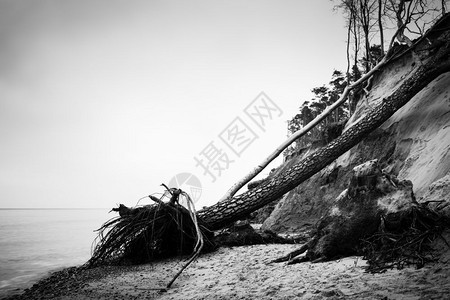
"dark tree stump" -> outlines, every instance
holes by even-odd
[[[406,180],[400,181],[394,176],[382,172],[376,159],[353,168],[353,175],[346,190],[341,193],[330,208],[326,215],[322,217],[316,225],[309,242],[298,250],[274,261],[275,262],[287,261],[293,263],[308,261],[317,262],[357,254],[362,239],[371,236],[387,223],[392,227],[401,227],[402,218],[409,215],[413,206],[417,205],[412,189],[412,183]],[[304,257],[298,256],[307,251]]]

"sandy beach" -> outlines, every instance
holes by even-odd
[[[53,276],[43,280],[20,296],[16,296],[12,299],[191,299],[448,299],[450,295],[450,251],[441,239],[436,246],[440,251],[441,255],[438,262],[427,264],[422,268],[408,267],[401,270],[392,269],[380,274],[371,274],[364,271],[365,261],[360,257],[349,257],[334,261],[322,263],[305,263],[293,265],[277,264],[269,264],[270,261],[298,248],[298,245],[275,244],[221,248],[214,252],[202,255],[188,268],[184,271],[171,288],[164,292],[160,292],[184,263],[179,257],[144,265],[123,267],[103,267],[72,274],[68,270],[65,275]],[[444,235],[448,241],[449,234]]]

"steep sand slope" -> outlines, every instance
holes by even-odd
[[[450,173],[450,73],[446,73],[437,78],[411,100],[378,129],[370,134],[367,138],[347,152],[326,168],[285,195],[265,222],[263,228],[280,232],[287,231],[296,231],[316,222],[326,210],[329,205],[344,188],[349,177],[349,173],[354,166],[371,159],[379,159],[382,165],[386,170],[395,174],[401,179],[412,180],[415,194],[418,199],[426,193],[430,185]],[[367,98],[359,101],[356,111],[347,124],[345,130],[350,127],[366,114],[369,108],[375,106],[385,97],[392,93],[415,67],[416,62],[413,55],[407,55],[383,70],[374,77],[372,88]],[[301,160],[303,156],[298,156],[285,164],[289,165]],[[450,195],[446,199],[450,204]]]
[[[447,73],[437,79],[421,92],[384,124],[382,128],[385,128],[396,134],[396,141],[406,147],[401,151],[409,151],[403,166],[399,172],[399,177],[411,180],[414,185],[414,191],[417,197],[422,196],[430,184],[443,177],[450,172],[450,74]]]

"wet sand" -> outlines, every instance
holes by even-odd
[[[221,248],[214,252],[202,255],[176,280],[172,287],[165,292],[161,291],[186,261],[175,258],[144,265],[123,267],[106,267],[96,268],[78,273],[68,269],[42,281],[27,291],[21,296],[16,296],[12,299],[191,299],[450,299],[450,249],[441,241],[439,245],[442,254],[438,262],[428,264],[420,269],[410,267],[399,270],[389,270],[380,274],[366,273],[364,269],[366,262],[360,257],[348,257],[340,260],[315,264],[307,263],[288,265],[283,263],[269,264],[270,261],[298,248],[298,245],[282,245],[276,244]]]

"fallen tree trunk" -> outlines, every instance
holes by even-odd
[[[122,206],[113,210],[119,212],[120,217],[110,220],[100,228],[99,241],[91,259],[85,266],[90,267],[102,264],[130,261],[134,263],[145,262],[161,257],[179,254],[186,254],[196,250],[194,255],[185,267],[199,254],[204,240],[206,248],[215,249],[213,230],[226,227],[234,221],[247,216],[252,212],[278,198],[315,174],[358,143],[390,117],[431,82],[444,73],[450,71],[450,14],[436,31],[431,31],[432,38],[422,43],[416,44],[415,48],[409,55],[414,57],[416,66],[391,95],[381,100],[379,105],[373,108],[358,122],[329,144],[299,162],[275,177],[269,179],[248,192],[222,200],[216,204],[196,213],[194,208],[188,205],[187,209],[180,205],[178,199],[180,195],[190,199],[188,195],[180,190],[167,188],[167,192],[160,199],[150,196],[157,204],[132,209]],[[300,249],[289,255],[287,259],[309,250],[308,259],[325,258],[345,254],[348,249],[352,250],[355,242],[351,239],[344,252],[329,251],[320,245],[341,244],[342,239],[338,236],[325,234],[331,242],[320,243],[321,234],[325,232],[319,228],[317,239],[309,242]],[[380,241],[377,236],[375,239],[367,239],[365,243],[375,250],[369,252],[368,258],[378,255],[378,245]],[[333,227],[333,223],[324,221],[325,227]],[[162,199],[170,196],[170,200],[166,204]],[[360,239],[352,234],[346,234],[351,238]],[[343,227],[345,232],[354,227]],[[352,200],[350,196],[343,200]],[[339,217],[331,220],[340,221]]]
[[[240,180],[233,185],[220,200],[222,200],[233,197],[236,193],[254,178],[276,158],[289,146],[295,141],[305,135],[322,121],[336,109],[343,104],[347,100],[349,93],[357,87],[367,82],[367,86],[369,85],[374,75],[390,62],[401,57],[413,49],[415,45],[421,43],[426,37],[426,35],[417,40],[404,51],[400,53],[393,53],[394,48],[393,45],[396,38],[405,29],[401,26],[392,37],[389,44],[389,48],[386,54],[377,65],[355,82],[347,86],[338,100],[329,106],[305,126],[299,130],[295,132],[285,141],[278,147],[272,153]],[[446,21],[446,18],[442,18],[433,26],[436,28]],[[365,93],[368,93],[365,87],[364,89]]]
[[[391,95],[383,99],[380,104],[372,109],[358,122],[329,144],[307,157],[278,176],[269,179],[256,188],[234,197],[221,200],[216,204],[198,212],[198,216],[211,230],[220,229],[237,220],[246,216],[252,212],[277,199],[297,186],[318,172],[358,143],[374,130],[380,126],[419,92],[440,75],[450,71],[450,31],[436,30],[440,34],[428,48],[429,54],[426,58],[420,59],[418,66]]]

